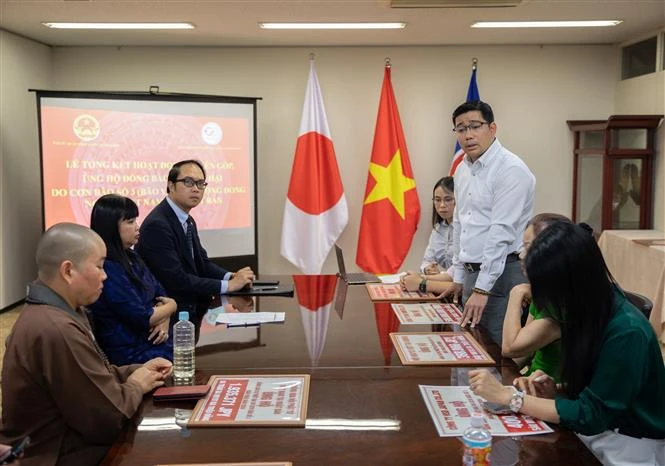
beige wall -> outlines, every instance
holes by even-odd
[[[282,216],[306,84],[309,52],[316,52],[317,69],[350,211],[350,222],[340,241],[351,263],[355,255],[362,199],[366,179],[385,57],[392,58],[393,82],[423,210],[418,233],[404,267],[418,266],[430,232],[431,186],[441,176],[447,173],[454,144],[449,114],[465,98],[472,57],[479,58],[479,85],[481,97],[494,105],[501,142],[524,159],[538,177],[536,210],[571,214],[572,140],[564,120],[608,117],[614,110],[616,78],[615,48],[608,46],[458,46],[452,47],[239,48],[54,48],[53,88],[65,90],[147,90],[149,85],[159,85],[162,91],[263,97],[258,106],[259,241],[261,273],[297,272],[279,253]],[[324,273],[337,270],[332,255],[324,264]]]
[[[665,70],[655,73],[618,82],[617,88],[615,110],[615,114],[665,114]],[[654,167],[654,205],[653,228],[661,231],[665,230],[665,125],[661,124],[656,136],[656,153]]]
[[[263,97],[258,106],[259,244],[262,273],[297,272],[279,253],[282,215],[304,95],[309,53],[316,52],[318,72],[350,210],[350,222],[340,241],[351,263],[355,255],[359,222],[385,58],[392,58],[394,85],[423,210],[420,227],[404,267],[417,267],[429,234],[431,185],[448,170],[454,144],[450,119],[451,112],[465,97],[472,57],[479,58],[479,84],[481,97],[494,105],[501,142],[524,159],[538,177],[536,210],[570,214],[572,173],[572,140],[564,120],[600,118],[616,113],[617,97],[616,48],[609,46],[511,46],[288,48],[105,48],[49,48],[1,31],[2,45],[2,158],[2,197],[0,204],[2,222],[0,308],[22,299],[25,285],[34,275],[33,250],[41,229],[38,140],[34,96],[26,91],[29,87],[65,90],[147,90],[149,85],[159,85],[162,91]],[[328,257],[323,272],[335,272],[334,257]]]
[[[45,89],[50,87],[51,77],[51,48],[0,30],[0,241],[0,310],[24,298],[26,284],[35,277],[34,249],[41,231],[41,201],[36,103],[34,93],[27,92],[29,88]]]

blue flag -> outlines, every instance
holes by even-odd
[[[476,76],[477,68],[474,63],[472,70],[470,81],[467,93],[466,101],[480,100]],[[456,142],[454,156],[452,161],[450,170],[449,175],[453,176],[455,172],[457,167],[461,162],[465,154],[458,142]]]

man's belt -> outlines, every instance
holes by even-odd
[[[463,266],[466,271],[471,273],[480,271],[481,263],[463,263]],[[519,260],[519,253],[515,252],[514,253],[508,254],[506,258],[506,263],[513,262]]]

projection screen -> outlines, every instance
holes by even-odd
[[[257,256],[256,211],[256,98],[170,94],[166,95],[36,91],[39,111],[44,229],[63,221],[89,225],[90,213],[96,199],[108,192],[123,195],[135,200],[139,208],[139,222],[166,196],[167,173],[174,162],[187,159],[199,159],[206,168],[208,185],[202,203],[191,211],[192,217],[196,220],[202,241],[210,257]]]

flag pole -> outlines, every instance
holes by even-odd
[[[390,57],[386,57],[385,60],[385,67],[390,68],[391,68],[391,61]]]
[[[476,71],[477,69],[478,59],[474,57],[472,60],[472,71]]]
[[[309,55],[309,59],[310,61],[314,61],[315,59],[315,54],[314,52],[310,52]]]

